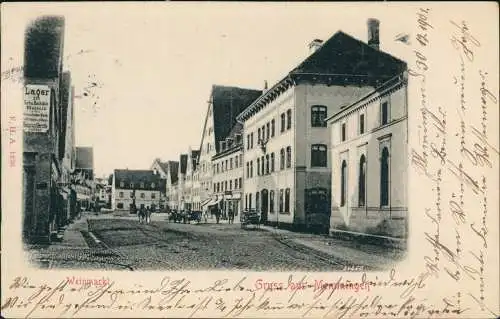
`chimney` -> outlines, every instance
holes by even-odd
[[[315,39],[311,41],[308,46],[310,51],[310,54],[314,53],[316,50],[320,48],[323,43],[323,40],[317,39]]]
[[[379,43],[380,45],[379,38],[379,24],[380,24],[379,20],[375,19],[371,18],[373,19],[368,19],[367,23],[368,27],[368,45],[377,50],[379,49]]]
[[[268,83],[266,79],[264,82],[264,91],[267,91],[268,89]]]

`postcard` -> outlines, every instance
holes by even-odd
[[[1,105],[2,131],[1,316],[7,318],[166,318],[497,318],[500,314],[499,259],[499,55],[498,4],[491,2],[433,2],[378,3],[276,2],[272,3],[220,2],[35,2],[1,4]]]

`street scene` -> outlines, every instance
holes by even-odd
[[[281,61],[279,70],[264,66],[257,71],[238,69],[235,65],[246,65],[237,59],[250,49],[226,33],[215,32],[221,44],[215,48],[213,62],[193,56],[193,41],[187,41],[185,33],[165,26],[162,30],[176,40],[162,42],[143,39],[130,28],[128,36],[142,43],[129,50],[110,43],[118,29],[107,29],[107,38],[93,49],[91,32],[86,42],[76,40],[76,27],[71,18],[63,16],[39,16],[27,26],[24,41],[24,66],[17,70],[24,94],[23,203],[23,242],[33,265],[45,269],[198,270],[235,270],[370,271],[388,269],[405,257],[408,234],[407,184],[407,64],[382,47],[383,22],[371,17],[357,27],[362,38],[341,31],[339,26],[325,29],[325,39],[315,38],[312,26],[304,53],[287,48],[288,60],[262,46],[249,55]],[[142,46],[149,46],[151,54],[170,56],[155,64],[144,60]],[[199,52],[209,52],[210,44],[199,40]],[[212,34],[196,28],[196,40]],[[391,46],[404,45],[405,36],[391,41]],[[245,82],[244,77],[261,78],[257,80]],[[282,45],[295,40],[281,38]],[[205,91],[195,94],[195,86]],[[121,36],[117,43],[128,43]],[[156,71],[157,67],[172,74]]]

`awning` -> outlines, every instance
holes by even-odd
[[[222,199],[222,197],[215,199],[211,201],[206,205],[208,206],[212,206],[218,204]]]
[[[240,200],[241,198],[241,193],[234,193],[231,195],[224,195],[224,199],[227,200]]]
[[[200,205],[202,206],[202,207],[207,205],[212,199],[210,198],[205,199],[204,201],[202,201]]]

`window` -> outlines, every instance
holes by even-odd
[[[240,190],[242,187],[242,178],[240,178],[242,177],[238,178],[238,183]]]
[[[261,130],[262,129],[258,128],[258,141],[262,140],[261,139]]]
[[[225,170],[227,171],[229,168],[228,161],[226,158],[225,163]]]
[[[269,174],[270,164],[269,159],[270,161],[269,154],[267,154],[266,157],[266,174]]]
[[[124,188],[125,183],[122,181],[120,183],[120,188]]]
[[[389,152],[387,148],[388,147],[384,147],[382,152],[381,159],[381,164],[380,187],[380,205],[383,206],[388,206],[389,204]]]
[[[145,188],[145,184],[146,183],[142,182],[140,183],[140,187],[144,189]]]
[[[151,196],[152,199],[155,199],[156,195],[155,193],[152,193]]]
[[[245,209],[248,209],[248,194],[245,194]]]
[[[285,192],[285,212],[288,213],[290,212],[290,188],[287,188]]]
[[[226,180],[224,183],[224,191],[227,191],[228,189],[228,185]]]
[[[249,162],[247,162],[246,165],[246,174],[247,178],[250,178],[249,167]]]
[[[347,124],[343,123],[341,125],[341,140],[342,142],[346,140],[346,125]]]
[[[327,113],[327,107],[325,106],[319,105],[315,105],[311,107],[311,126],[314,127],[326,127],[327,125],[326,121]]]
[[[234,188],[237,189],[238,189],[238,179],[235,179],[234,182]]]
[[[134,198],[134,194],[132,191],[130,194],[130,198]]]
[[[248,194],[248,206],[249,204],[248,208],[251,209],[252,207],[252,194],[250,194],[252,193]]]
[[[250,138],[251,136],[250,141],[250,148],[253,148],[254,140],[253,136],[254,137],[253,132],[252,131]]]
[[[214,188],[213,192],[215,193],[217,191],[216,188],[216,184],[213,184],[213,188]]]
[[[256,202],[256,209],[259,210],[260,198],[260,193],[258,192],[256,192],[256,200],[255,198]]]
[[[232,190],[232,180],[230,180],[229,183],[229,190]]]
[[[286,163],[286,167],[289,168],[291,167],[291,146],[288,146],[286,149],[287,156]]]
[[[341,165],[341,206],[342,208],[345,204],[346,199],[347,175],[347,165],[345,160],[344,160]]]
[[[274,213],[274,190],[271,190],[269,196],[270,213]]]
[[[270,135],[270,125],[269,121],[266,125],[266,139],[269,139]]]
[[[289,109],[287,111],[287,130],[291,128],[292,118],[292,111],[293,110]]]
[[[228,168],[233,169],[233,158],[230,158],[230,167]]]
[[[280,151],[280,168],[282,171],[285,167],[285,150],[283,147]]]
[[[359,171],[358,192],[358,203],[359,207],[363,207],[365,206],[366,198],[366,159],[364,155],[362,155],[360,159],[359,166]]]
[[[218,181],[216,185],[217,185],[217,192],[220,192],[220,184]]]
[[[250,177],[253,177],[253,161],[251,161],[250,164]]]
[[[235,168],[238,168],[239,164],[238,156],[237,156],[234,158]]]
[[[323,144],[313,144],[311,148],[311,166],[314,167],[327,167],[327,146]]]
[[[359,134],[363,134],[365,131],[365,127],[364,114],[360,114],[359,119]]]
[[[123,203],[117,203],[117,209],[123,209]]]
[[[275,152],[271,153],[271,172],[274,172],[275,168],[275,157],[274,153]]]
[[[285,113],[282,113],[281,116],[281,132],[284,132],[285,131],[285,127],[286,123]]]
[[[250,149],[250,134],[247,134],[247,144],[246,142],[247,146],[246,148],[247,150]]]
[[[264,156],[262,156],[261,159],[261,174],[264,175],[265,173],[265,167]]]
[[[271,137],[274,137],[275,135],[275,119],[272,119],[271,122]]]
[[[154,184],[156,183],[152,183],[151,186],[151,188],[155,188],[156,185]]]
[[[260,173],[260,158],[257,158],[257,174],[259,177]]]
[[[123,192],[119,192],[119,197],[122,198],[124,197],[124,193]]]
[[[141,193],[140,196],[143,200],[145,197],[145,193]]]
[[[280,189],[279,192],[279,212],[282,213],[283,211],[283,189]]]
[[[381,106],[381,125],[384,125],[388,123],[389,119],[389,115],[388,102],[383,102]]]
[[[239,159],[240,162],[240,166],[244,165],[243,164],[243,156],[241,153],[239,156],[240,161]]]

